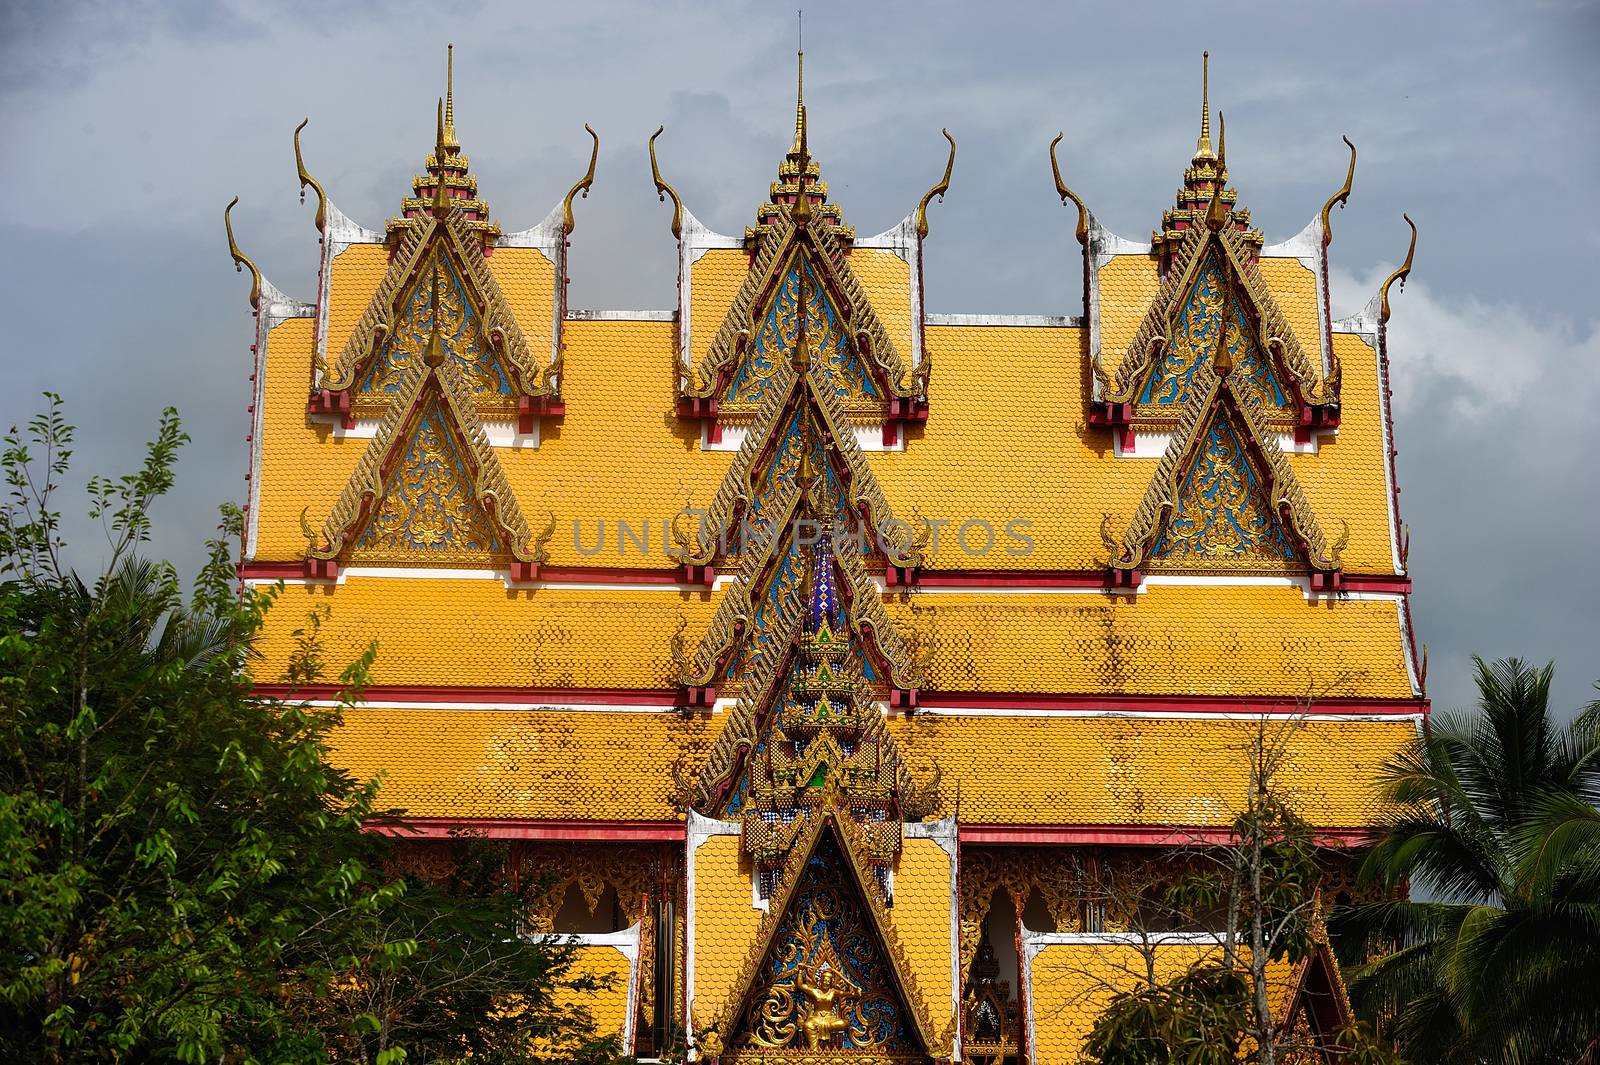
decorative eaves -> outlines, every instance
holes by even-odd
[[[824,227],[795,225],[785,213],[762,239],[745,278],[699,366],[690,368],[684,379],[683,398],[713,398],[721,392],[745,348],[757,334],[758,320],[775,297],[792,250],[799,245],[801,254],[808,257],[839,302],[849,339],[873,369],[873,375],[891,397],[915,397],[919,387],[853,271],[836,236]]]
[[[452,361],[446,360],[435,367],[419,359],[407,374],[376,433],[323,524],[319,543],[306,524],[309,564],[333,562],[341,558],[360,535],[377,502],[383,498],[387,479],[393,474],[408,439],[406,430],[432,390],[436,390],[470,461],[473,499],[498,529],[514,562],[535,563],[543,558],[542,544],[536,542],[475,410],[466,385]]]
[[[1245,237],[1229,226],[1215,233],[1196,226],[1175,255],[1173,266],[1167,273],[1105,393],[1105,403],[1134,404],[1155,365],[1160,350],[1170,343],[1175,314],[1194,281],[1214,238],[1225,264],[1253,311],[1261,349],[1273,355],[1289,377],[1304,404],[1321,405],[1338,402],[1337,375],[1319,376],[1268,288]]]
[[[443,220],[429,216],[418,217],[404,233],[382,281],[339,355],[324,368],[318,387],[329,392],[350,391],[396,327],[399,316],[405,312],[401,304],[411,282],[418,277],[438,241],[460,271],[471,297],[479,303],[484,332],[504,361],[518,396],[544,396],[552,394],[547,367],[541,367],[531,351],[505,294],[485,263],[481,240],[469,230],[458,209],[451,207]]]
[[[1139,571],[1178,503],[1179,487],[1204,442],[1203,438],[1213,415],[1223,415],[1217,408],[1224,403],[1238,417],[1249,435],[1248,445],[1262,466],[1269,506],[1295,538],[1305,563],[1315,572],[1336,573],[1340,570],[1340,555],[1349,535],[1347,526],[1340,539],[1330,546],[1302,489],[1256,403],[1239,397],[1229,385],[1226,375],[1218,375],[1208,362],[1196,370],[1197,391],[1182,413],[1172,439],[1111,561],[1112,570]]]
[[[912,966],[895,929],[890,911],[871,888],[859,828],[853,824],[848,812],[831,805],[813,817],[805,833],[789,853],[769,905],[740,969],[740,976],[709,1024],[719,1046],[731,1036],[742,1006],[754,987],[762,963],[801,883],[803,873],[825,831],[831,830],[843,853],[872,926],[910,1014],[911,1025],[924,1050],[933,1056],[947,1053],[938,1036]]]

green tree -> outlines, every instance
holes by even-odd
[[[1422,897],[1358,906],[1334,922],[1361,963],[1352,968],[1350,987],[1359,1011],[1381,1023],[1416,1061],[1534,1065],[1600,1060],[1600,794],[1600,703],[1592,703],[1566,728],[1557,724],[1548,708],[1553,663],[1537,668],[1514,658],[1488,663],[1475,658],[1479,705],[1475,712],[1437,714],[1412,747],[1386,768],[1385,794],[1396,810],[1363,865],[1363,876],[1399,895],[1409,888]]]
[[[1319,1035],[1323,1043],[1308,1041],[1273,1011],[1273,964],[1302,962],[1315,948],[1316,890],[1323,873],[1313,831],[1287,800],[1277,778],[1304,717],[1297,715],[1275,721],[1263,718],[1254,722],[1239,749],[1248,769],[1246,795],[1224,842],[1199,844],[1175,853],[1169,873],[1140,876],[1132,898],[1110,891],[1107,906],[1129,924],[1144,955],[1145,978],[1138,987],[1117,990],[1094,1025],[1084,1048],[1088,1059],[1100,1065],[1236,1065],[1241,1059],[1269,1065],[1287,1061],[1322,1060],[1323,1050],[1336,1049],[1345,1060],[1366,1065],[1386,1065],[1395,1060],[1361,1028]],[[1164,945],[1152,926],[1213,932],[1211,947]],[[1158,980],[1157,952],[1174,949],[1199,950],[1198,956],[1175,977]]]
[[[89,482],[91,512],[107,533],[106,563],[94,579],[84,580],[67,564],[57,500],[71,454],[72,434],[53,395],[47,412],[4,440],[3,465],[8,496],[0,508],[0,967],[0,1058],[9,1061],[434,1061],[517,1062],[557,1045],[573,1060],[612,1060],[616,1041],[593,1040],[583,1011],[556,1009],[553,994],[591,986],[570,977],[571,949],[518,934],[531,886],[508,883],[503,855],[487,842],[462,840],[453,879],[437,884],[394,871],[394,843],[366,829],[376,817],[374,783],[354,781],[328,764],[326,743],[343,710],[255,699],[245,674],[253,638],[272,596],[238,594],[228,561],[240,514],[231,508],[191,596],[185,598],[173,568],[138,556],[150,533],[150,506],[173,484],[172,461],[186,438],[170,409],[136,473]],[[319,673],[315,625],[309,625],[295,669],[303,681]],[[347,701],[356,695],[375,648],[342,674]]]

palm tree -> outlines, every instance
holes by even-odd
[[[1350,988],[1359,1012],[1379,1022],[1410,1060],[1478,1065],[1600,1064],[1600,715],[1600,701],[1591,704],[1566,728],[1552,720],[1547,703],[1554,663],[1537,668],[1514,658],[1489,663],[1474,658],[1480,701],[1477,712],[1437,714],[1410,748],[1387,766],[1383,792],[1393,811],[1361,867],[1364,880],[1383,886],[1392,899],[1343,911],[1336,924],[1361,962],[1350,970]]]

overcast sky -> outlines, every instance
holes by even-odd
[[[1600,250],[1600,10],[1593,3],[1285,5],[808,3],[805,11],[811,145],[848,220],[868,234],[898,222],[940,173],[947,125],[961,144],[948,202],[930,208],[926,302],[934,312],[1081,313],[1080,265],[1070,217],[1052,193],[1044,146],[1061,129],[1068,181],[1112,230],[1143,240],[1171,202],[1198,131],[1200,50],[1212,51],[1212,105],[1227,112],[1231,177],[1270,243],[1296,233],[1343,179],[1346,132],[1361,150],[1353,198],[1334,218],[1334,316],[1354,313],[1405,251],[1405,210],[1422,229],[1414,276],[1394,303],[1391,337],[1403,516],[1411,524],[1416,626],[1431,649],[1430,692],[1440,709],[1470,701],[1469,655],[1557,658],[1559,705],[1578,706],[1600,673],[1600,480],[1593,457],[1600,413],[1600,321],[1595,263]],[[711,227],[735,233],[751,220],[793,130],[793,6],[698,2],[694,4],[102,4],[6,2],[0,17],[0,123],[10,162],[0,206],[0,309],[5,319],[0,423],[26,419],[44,388],[62,392],[81,431],[78,474],[127,469],[165,404],[177,405],[192,436],[174,496],[159,513],[155,550],[192,567],[219,500],[242,498],[251,329],[246,291],[227,260],[220,212],[235,193],[238,240],[281,289],[311,299],[318,257],[312,205],[298,205],[290,132],[305,115],[307,164],[346,214],[381,230],[430,147],[447,41],[456,42],[456,125],[493,216],[508,232],[537,222],[584,169],[589,121],[603,138],[598,176],[572,238],[573,307],[669,309],[674,303],[674,244],[649,180],[645,138],[662,122],[661,164],[694,212]]]

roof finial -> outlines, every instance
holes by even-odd
[[[1226,181],[1225,142],[1225,118],[1219,110],[1219,151],[1217,157],[1217,176],[1213,187],[1212,196],[1206,217],[1206,225],[1213,231],[1220,230],[1226,225],[1230,215],[1230,210],[1224,200]]]
[[[951,146],[942,178],[924,196],[919,203],[915,213],[915,225],[920,238],[925,238],[928,233],[928,228],[926,210],[935,195],[943,202],[944,196],[948,189],[953,170],[956,148],[955,141],[946,128],[941,131]]]
[[[444,142],[448,147],[459,148],[455,132],[453,110],[453,44],[447,44],[447,88],[444,107],[442,131]]]
[[[302,205],[305,200],[305,189],[308,184],[314,189],[317,195],[318,203],[314,221],[319,232],[324,230],[326,222],[326,195],[322,186],[308,171],[304,163],[300,143],[300,134],[309,122],[308,117],[295,129],[293,137],[298,177],[300,182],[300,198]]]
[[[1196,160],[1214,158],[1210,138],[1209,99],[1209,51],[1204,51],[1203,56],[1202,112],[1202,122],[1200,135],[1197,143]]]
[[[433,202],[433,211],[436,217],[443,219],[449,210],[449,195],[446,184],[446,172],[441,164],[435,168],[434,180],[435,184]],[[438,106],[438,132],[435,153],[436,163],[442,164],[445,150],[444,131],[444,101],[440,100]]]
[[[241,272],[247,267],[252,275],[252,283],[249,299],[252,308],[259,309],[262,280],[260,272],[252,260],[239,249],[234,236],[231,224],[231,211],[239,199],[236,195],[225,208],[225,223],[230,255],[236,267],[236,272]]]
[[[1382,284],[1380,291],[1380,324],[1386,325],[1391,315],[1388,296],[1391,285],[1398,281],[1403,289],[1406,280],[1412,268],[1417,238],[1417,227],[1407,214],[1402,215],[1411,230],[1410,242],[1404,263]]]
[[[436,259],[432,274],[430,333],[423,350],[423,362],[430,367],[439,367],[445,360],[445,353],[440,328],[439,275],[438,263]]]
[[[800,23],[799,40],[799,46],[797,52],[797,83],[796,128],[794,141],[790,153],[796,153],[800,152],[803,139],[806,116],[803,98],[803,62],[804,58],[803,43],[803,12],[797,12],[797,19]]]
[[[808,152],[806,110],[801,102],[798,106],[797,141],[795,151],[798,155],[797,188],[795,201],[791,209],[791,217],[796,225],[803,225],[810,221],[812,214],[806,186],[810,164]]]
[[[1324,249],[1331,243],[1333,237],[1331,226],[1330,213],[1336,203],[1343,209],[1351,193],[1356,162],[1356,149],[1346,134],[1342,139],[1350,151],[1350,159],[1346,178],[1342,186],[1326,203],[1321,213]]]
[[[1069,198],[1078,209],[1078,221],[1075,236],[1080,245],[1087,246],[1088,238],[1087,218],[1088,212],[1081,198],[1064,183],[1056,157],[1056,146],[1063,139],[1064,130],[1050,143],[1049,152],[1056,189],[1063,206]]]

